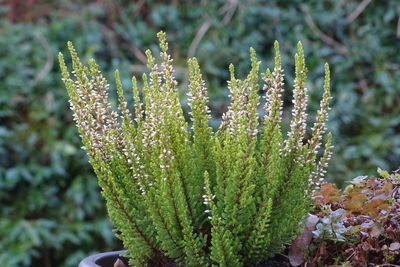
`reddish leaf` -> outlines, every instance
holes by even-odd
[[[314,198],[317,203],[317,205],[326,204],[334,202],[338,202],[340,199],[340,193],[336,186],[337,185],[335,185],[331,183],[326,183],[322,185],[320,191],[315,194]]]
[[[344,203],[346,208],[350,214],[353,213],[362,213],[364,204],[367,198],[367,196],[361,192],[363,190],[360,188],[352,188],[349,192]]]
[[[311,242],[312,238],[312,231],[316,229],[315,228],[316,225],[319,220],[318,216],[313,215],[309,215],[309,216],[305,225],[305,228],[303,232],[299,235],[297,237],[292,244],[289,249],[289,254],[288,254],[291,265],[295,266],[299,266],[300,265],[305,261],[304,254],[304,249],[308,247]]]

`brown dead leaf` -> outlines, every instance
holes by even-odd
[[[364,193],[363,195],[360,188],[352,188],[348,193],[344,202],[345,207],[348,212],[351,213],[361,213],[363,212],[364,204],[367,199],[367,197]]]
[[[390,197],[392,193],[393,189],[393,184],[389,181],[385,181],[385,182],[381,190],[377,191],[380,193],[386,194],[385,195],[386,197]]]
[[[340,192],[334,184],[330,183],[326,183],[322,185],[320,191],[315,194],[314,198],[317,203],[316,202],[317,205],[326,204],[334,202],[338,202],[340,199]]]
[[[372,217],[375,218],[379,215],[382,210],[387,210],[389,209],[389,205],[388,204],[384,198],[376,198],[372,200],[367,202],[364,206],[363,209],[363,213]]]

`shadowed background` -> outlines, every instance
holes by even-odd
[[[213,117],[212,126],[216,128],[228,102],[226,85],[228,63],[233,62],[241,78],[249,69],[248,47],[253,46],[264,63],[263,68],[272,67],[274,39],[280,42],[287,89],[292,89],[295,47],[298,40],[303,43],[309,75],[310,111],[315,113],[322,90],[323,64],[328,61],[331,67],[333,99],[328,130],[333,132],[335,149],[328,174],[329,179],[342,186],[344,182],[358,175],[375,175],[377,166],[383,169],[396,169],[400,162],[400,21],[400,6],[396,0],[367,0],[305,1],[208,0],[196,1],[108,0],[88,1],[0,0],[0,261],[5,266],[75,266],[79,260],[89,253],[120,248],[120,243],[114,239],[94,175],[84,153],[68,107],[66,92],[61,82],[56,60],[58,51],[66,52],[66,41],[72,41],[85,62],[94,56],[112,84],[114,68],[120,69],[125,87],[129,92],[131,76],[146,72],[145,49],[157,50],[156,33],[160,30],[167,31],[170,50],[176,65],[176,73],[184,95],[187,79],[186,58],[196,56],[199,60],[209,88]],[[290,108],[291,90],[285,96],[285,106]],[[285,118],[290,120],[290,114],[286,111]]]

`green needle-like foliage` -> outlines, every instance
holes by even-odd
[[[109,85],[93,59],[84,67],[70,42],[68,45],[73,63],[72,78],[61,53],[59,59],[64,83],[70,96],[70,105],[84,145],[105,197],[110,217],[117,231],[117,235],[123,242],[133,266],[147,266],[173,262],[187,266],[251,266],[280,252],[299,232],[309,210],[311,192],[317,188],[323,177],[331,154],[331,135],[327,140],[322,157],[318,157],[325,129],[330,96],[329,67],[325,66],[325,78],[323,98],[309,140],[305,140],[307,120],[307,107],[306,68],[302,45],[298,43],[298,51],[295,57],[295,77],[293,93],[293,109],[290,129],[286,139],[281,129],[284,77],[277,41],[275,45],[276,54],[274,69],[261,74],[266,101],[264,109],[266,115],[263,119],[258,116],[260,84],[260,65],[254,50],[250,49],[251,69],[244,81],[236,78],[233,64],[229,68],[231,77],[227,84],[230,92],[231,103],[218,130],[214,133],[209,125],[210,113],[206,86],[196,58],[188,59],[189,81],[188,95],[191,111],[192,129],[185,120],[179,99],[179,95],[165,33],[159,32],[160,60],[156,59],[150,51],[146,51],[150,74],[143,74],[143,88],[139,90],[136,78],[132,79],[134,104],[132,110],[128,109],[118,71],[115,75],[119,104],[118,111],[112,110],[108,97]]]

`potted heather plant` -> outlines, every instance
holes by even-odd
[[[302,45],[298,44],[295,60],[295,73],[292,116],[289,133],[285,139],[281,128],[284,79],[278,43],[275,43],[276,57],[273,71],[267,70],[261,75],[266,101],[264,108],[266,116],[260,119],[257,111],[259,107],[260,75],[260,65],[254,50],[250,48],[251,70],[244,80],[236,78],[233,64],[229,68],[231,77],[228,83],[231,102],[218,130],[214,133],[208,123],[210,116],[206,86],[196,58],[188,59],[189,81],[188,88],[191,122],[186,122],[179,100],[179,95],[165,33],[160,32],[158,36],[160,43],[160,63],[155,59],[150,51],[146,51],[150,73],[142,76],[143,87],[139,90],[136,78],[132,78],[134,101],[133,112],[127,106],[118,71],[115,75],[119,104],[118,111],[113,111],[108,98],[109,85],[94,60],[90,60],[88,66],[83,66],[72,44],[68,43],[72,59],[72,78],[61,53],[59,59],[63,80],[70,97],[70,104],[79,132],[105,198],[110,219],[116,229],[117,237],[122,240],[130,266],[255,266],[279,253],[300,231],[310,209],[312,193],[323,178],[331,152],[331,134],[327,136],[322,156],[318,157],[323,138],[329,105],[330,93],[329,66],[325,64],[325,79],[322,100],[309,139],[305,141],[307,115],[306,69]],[[120,253],[95,256],[83,262],[80,266],[113,266],[109,260]]]

